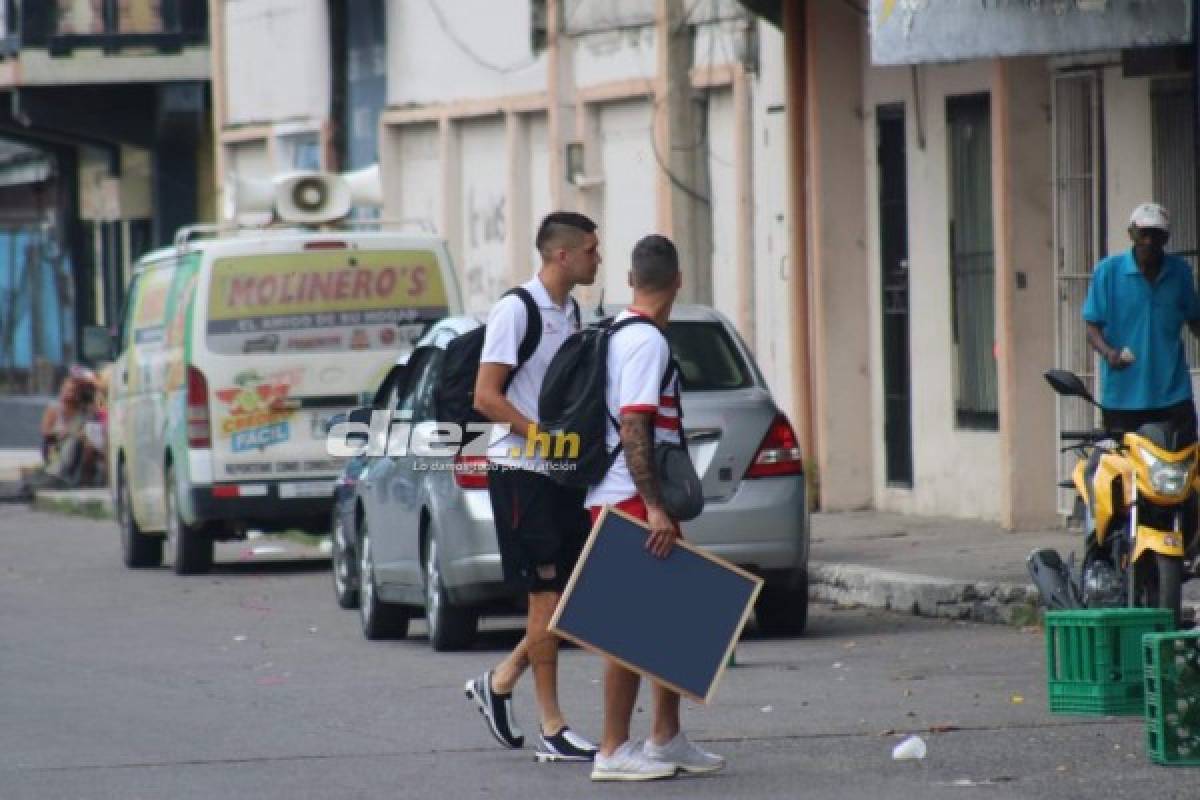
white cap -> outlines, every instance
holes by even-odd
[[[1138,228],[1154,228],[1169,232],[1169,216],[1165,208],[1155,203],[1147,202],[1139,205],[1133,210],[1130,220],[1131,226]]]

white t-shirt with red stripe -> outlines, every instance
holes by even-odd
[[[607,355],[607,382],[606,399],[609,412],[619,423],[623,411],[655,413],[654,433],[656,442],[665,441],[680,442],[679,392],[678,374],[674,375],[667,386],[660,392],[662,381],[670,360],[670,349],[664,334],[653,324],[632,324],[612,334]],[[637,490],[622,450],[600,483],[590,488],[585,503],[589,506],[616,504],[637,495]],[[609,422],[606,445],[610,452],[620,443],[620,431]],[[640,313],[631,309],[621,312],[614,320],[614,324]]]

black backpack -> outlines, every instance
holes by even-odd
[[[561,485],[579,488],[589,487],[600,483],[622,449],[621,443],[610,452],[606,446],[607,425],[620,426],[607,407],[607,356],[610,337],[618,331],[633,324],[655,324],[643,316],[632,316],[615,323],[609,318],[590,325],[568,338],[550,363],[539,396],[540,427],[550,434],[550,452],[546,454],[550,477]],[[662,379],[660,393],[665,390],[677,368],[672,359]],[[572,453],[570,444],[578,441],[577,452]]]
[[[451,340],[446,346],[443,367],[434,391],[436,418],[439,422],[453,423],[463,427],[471,423],[490,422],[474,408],[475,386],[486,333],[486,326],[481,326]],[[518,348],[517,363],[509,373],[503,389],[507,391],[518,371],[534,354],[542,336],[542,317],[537,304],[529,291],[522,287],[514,287],[501,296],[517,295],[525,305],[527,317],[526,331]],[[578,304],[571,298],[577,321],[580,317]]]

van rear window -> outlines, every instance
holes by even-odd
[[[224,354],[334,352],[399,349],[411,345],[432,322],[447,315],[447,299],[436,254],[430,251],[374,251],[335,250],[222,258],[214,263],[208,297],[206,332],[208,349]]]

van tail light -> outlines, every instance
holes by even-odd
[[[748,479],[781,476],[795,476],[803,474],[802,454],[794,431],[784,414],[777,414],[766,434],[745,476]]]
[[[465,456],[460,454],[454,457],[454,476],[456,484],[463,489],[488,489],[488,459],[484,456]]]
[[[211,449],[211,422],[209,409],[207,381],[203,373],[194,367],[187,367],[187,434],[189,447],[199,449]]]

